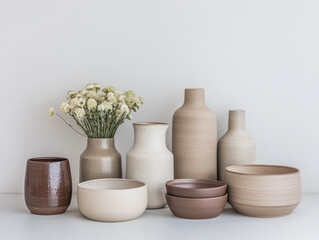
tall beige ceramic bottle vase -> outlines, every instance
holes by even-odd
[[[245,125],[245,110],[229,110],[228,126],[228,130],[225,135],[221,137],[218,143],[218,176],[219,180],[224,180],[225,168],[228,166],[232,165],[253,164],[255,160],[255,153],[256,149],[255,144],[253,140],[249,135],[246,130]]]
[[[94,179],[107,178],[122,178],[121,160],[121,156],[115,147],[114,138],[88,138],[87,147],[80,157],[80,182]]]
[[[126,172],[127,178],[141,181],[147,184],[148,188],[148,203],[147,208],[151,209],[164,207],[166,205],[165,194],[165,182],[173,178],[173,154],[167,149],[165,136],[168,126],[166,123],[134,123],[134,145],[127,154],[126,159]]]
[[[173,139],[172,146],[174,157],[174,170],[175,178],[185,178],[208,179],[217,179],[217,130],[216,115],[205,105],[205,94],[204,89],[185,89],[185,98],[183,106],[174,113],[173,120]]]

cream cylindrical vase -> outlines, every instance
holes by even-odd
[[[152,209],[164,207],[166,205],[165,192],[165,182],[169,180],[173,179],[173,154],[168,149],[166,145],[166,132],[168,128],[168,124],[164,123],[154,123],[151,122],[147,123],[134,123],[134,145],[127,154],[126,159],[126,174],[127,178],[145,182],[148,188],[148,203],[147,208]]]
[[[198,88],[200,89],[185,89],[185,98],[183,106],[178,109],[174,114],[173,119],[173,137],[172,146],[174,157],[174,170],[175,178],[215,179],[217,179],[217,126],[215,114],[206,106],[204,89]]]
[[[121,155],[117,150],[115,146],[114,138],[88,138],[87,147],[80,157],[80,182],[86,181],[94,179],[107,178],[122,178],[121,159]]]
[[[218,143],[218,176],[219,180],[224,180],[225,168],[231,165],[253,164],[255,160],[255,155],[256,149],[255,144],[253,140],[249,135],[246,130],[245,123],[245,110],[230,110],[228,120],[228,130],[225,135],[221,137]]]

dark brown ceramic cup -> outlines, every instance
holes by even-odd
[[[25,179],[25,203],[32,214],[51,215],[64,213],[70,205],[72,193],[72,182],[69,162],[67,158],[49,157],[42,158],[32,158],[27,161]]]

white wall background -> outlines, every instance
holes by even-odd
[[[0,0],[0,71],[1,91],[0,106],[1,112],[0,123],[1,129],[0,148],[0,192],[5,193],[23,192],[24,175],[26,159],[36,156],[65,156],[71,160],[74,188],[77,184],[79,156],[86,146],[86,140],[72,131],[57,118],[49,119],[46,113],[51,104],[57,108],[69,89],[79,90],[88,82],[99,82],[103,85],[113,85],[122,90],[132,89],[145,98],[145,104],[139,112],[134,114],[134,121],[162,121],[171,123],[172,113],[183,103],[183,92],[185,87],[205,87],[207,104],[217,115],[219,137],[227,130],[227,110],[241,108],[247,111],[247,129],[257,143],[257,163],[290,165],[301,169],[304,192],[319,192],[319,93],[318,73],[319,55],[319,2],[315,0],[222,0],[133,0],[54,0]],[[116,136],[117,146],[125,161],[125,155],[133,143],[132,122],[127,121],[119,130]],[[168,146],[171,146],[171,127],[167,134]]]

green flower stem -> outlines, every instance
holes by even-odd
[[[113,138],[118,128],[125,120],[130,112],[127,114],[123,114],[118,117],[115,113],[115,109],[107,112],[101,112],[94,110],[87,113],[80,121],[74,113],[70,113],[70,116],[74,119],[76,123],[83,131],[85,135],[79,132],[61,116],[57,114],[63,121],[75,131],[81,135],[86,136],[90,138]]]
[[[55,113],[56,115],[60,117],[60,119],[62,119],[70,128],[71,126],[71,130],[72,129],[79,134],[85,137],[87,136],[83,134],[78,131],[70,124],[61,116],[57,113]]]

